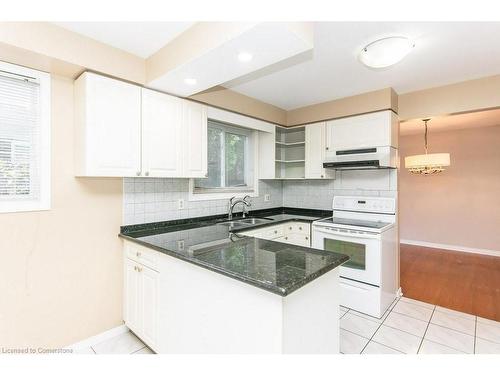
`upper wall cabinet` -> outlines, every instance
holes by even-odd
[[[75,95],[75,152],[76,174],[80,176],[134,176],[141,171],[141,87],[87,72],[75,81],[74,91]]]
[[[169,177],[186,178],[205,177],[207,173],[207,123],[206,106],[109,78],[86,72],[75,81],[76,130],[76,172],[78,176],[157,177]]]
[[[331,169],[327,169],[323,168],[323,162],[326,156],[326,125],[325,121],[320,123],[311,124],[305,126],[305,179],[331,179],[335,178],[335,171]]]
[[[398,125],[399,127],[398,117],[392,111],[388,110],[379,112],[333,120],[327,122],[326,147],[326,157],[334,155],[337,150],[344,150],[366,148],[371,147],[390,146],[398,148]]]

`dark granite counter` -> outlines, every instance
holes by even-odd
[[[251,217],[263,217],[274,219],[255,225],[249,225],[232,231],[229,226],[224,224],[226,217],[210,217],[122,227],[120,237],[164,253],[280,295],[285,296],[347,261],[348,257],[344,255],[278,242],[247,237],[237,233],[242,231],[293,221],[311,222],[320,218],[329,216],[330,212],[280,208],[280,209],[252,212]]]

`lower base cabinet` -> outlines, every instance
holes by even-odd
[[[159,284],[159,273],[156,271],[136,261],[127,258],[125,259],[124,312],[124,320],[126,325],[152,349],[155,350],[157,344],[158,326],[158,306]]]
[[[311,224],[304,222],[290,222],[271,226],[267,226],[263,228],[240,232],[238,233],[252,237],[296,245],[306,247],[311,247]]]

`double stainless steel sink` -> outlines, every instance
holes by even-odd
[[[218,223],[218,225],[223,225],[227,226],[231,229],[238,229],[247,227],[253,225],[259,224],[266,223],[273,220],[274,219],[264,218],[257,218],[254,217],[250,218],[243,218],[234,220],[230,220]]]

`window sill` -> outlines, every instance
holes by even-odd
[[[255,197],[259,197],[258,188],[249,189],[245,189],[237,190],[232,191],[228,189],[225,189],[221,191],[212,191],[208,190],[208,188],[206,192],[194,192],[194,183],[191,178],[189,186],[189,196],[188,200],[191,201],[219,200],[228,200],[233,197],[242,198],[246,196]]]

